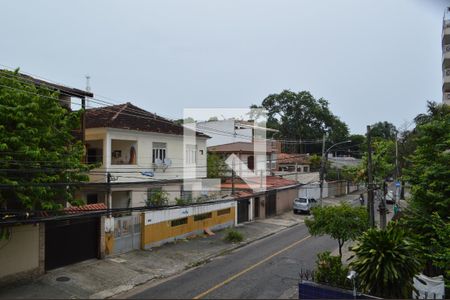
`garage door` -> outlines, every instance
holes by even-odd
[[[276,214],[276,191],[271,191],[266,193],[266,200],[265,211],[266,217],[272,216]]]
[[[244,199],[242,200],[238,200],[238,217],[237,215],[238,223],[240,223],[247,222],[249,219],[249,206],[250,202],[248,199]]]
[[[99,218],[80,218],[78,219],[46,222],[45,227],[45,269],[49,270],[93,258],[97,258],[99,254],[99,237],[100,229]]]

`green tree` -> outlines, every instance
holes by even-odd
[[[213,154],[208,154],[207,159],[207,177],[210,178],[220,178],[224,177],[227,169],[227,167],[223,158],[221,158],[218,154],[212,153]]]
[[[329,235],[338,242],[340,258],[342,255],[342,246],[346,241],[355,239],[365,231],[368,227],[368,216],[365,208],[357,207],[353,207],[343,201],[339,205],[333,206],[316,207],[312,209],[312,214],[313,218],[309,218],[304,221],[311,235],[322,235],[326,234]]]
[[[367,148],[366,138],[364,135],[356,134],[351,134],[348,138],[351,142],[344,147],[348,149],[344,151],[341,153],[346,153],[351,156],[357,158],[362,158],[363,153],[364,153]]]
[[[347,125],[330,111],[328,101],[322,98],[316,100],[308,91],[303,91],[296,93],[288,90],[284,90],[279,94],[271,94],[262,101],[262,108],[266,109],[268,114],[267,127],[273,128],[279,130],[279,137],[282,138],[299,140],[312,139],[321,139],[324,133],[328,134],[330,143],[341,141],[346,139],[349,133]],[[320,152],[320,146],[314,151]],[[253,108],[258,107],[253,104]],[[296,149],[299,151],[303,149]]]
[[[408,158],[409,166],[403,171],[404,177],[411,185],[411,192],[412,196],[409,202],[409,208],[405,216],[405,226],[422,246],[426,264],[424,271],[427,276],[445,275],[447,280],[450,280],[448,254],[450,236],[448,228],[450,221],[450,167],[450,107],[429,102],[427,114],[422,114],[416,117],[416,126],[413,136],[413,141],[416,147],[412,155]]]
[[[396,135],[397,130],[395,126],[391,123],[386,121],[382,122],[378,122],[372,125],[371,126],[371,136],[373,139],[394,140]]]
[[[84,172],[88,169],[82,162],[83,148],[82,143],[73,137],[72,132],[80,128],[80,111],[74,112],[62,107],[59,102],[58,93],[43,86],[37,86],[23,79],[17,71],[13,72],[1,70],[0,75],[0,183],[12,187],[7,189],[0,189],[0,207],[7,209],[26,209],[30,210],[45,209],[58,209],[62,207],[68,202],[77,204],[81,203],[73,197],[74,187],[71,183],[89,180]]]
[[[423,214],[430,215],[434,212],[438,213],[440,217],[445,219],[449,217],[450,197],[450,126],[450,107],[443,104],[438,111],[430,111],[433,116],[425,123],[419,123],[416,129],[416,134],[415,141],[417,146],[413,154],[410,158],[411,167],[404,171],[405,179],[412,185],[411,194],[412,192],[411,205]]]
[[[169,194],[161,189],[157,189],[153,190],[150,192],[146,201],[146,205],[149,206],[156,206],[156,207],[160,206],[164,206],[168,204],[169,198]]]
[[[359,284],[363,291],[382,298],[410,298],[412,291],[413,277],[421,271],[423,265],[420,258],[420,248],[416,245],[412,239],[408,238],[403,230],[397,225],[391,222],[386,230],[374,229],[369,229],[357,240],[357,244],[350,249],[355,253],[355,260],[350,263],[350,267],[357,273]]]
[[[372,142],[372,147],[373,151],[372,156],[372,173],[374,182],[382,182],[388,177],[394,174],[395,168],[395,142],[392,140],[388,140],[378,139]],[[355,181],[367,182],[367,152],[365,152],[363,156],[360,164],[355,168],[348,168],[348,171],[352,173],[356,176]]]

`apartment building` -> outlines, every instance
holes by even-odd
[[[443,103],[450,105],[450,6],[445,11],[443,19],[442,40],[442,45],[443,49],[442,60],[443,82],[442,88],[443,96]]]

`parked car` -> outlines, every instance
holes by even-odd
[[[392,190],[389,190],[386,195],[386,203],[389,204],[394,204],[395,202],[394,198],[394,194]]]
[[[318,204],[316,200],[313,198],[296,198],[294,201],[293,206],[293,210],[294,214],[297,213],[310,213],[310,210]]]

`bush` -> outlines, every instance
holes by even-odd
[[[243,241],[243,234],[238,231],[234,229],[228,229],[226,235],[224,239],[225,241],[233,243],[237,243]]]
[[[323,283],[331,286],[343,288],[351,288],[352,286],[351,282],[347,278],[349,270],[348,266],[342,264],[340,256],[332,256],[330,252],[327,251],[322,253],[318,253],[316,262],[316,266],[315,279],[318,283]]]
[[[156,207],[160,206],[164,206],[168,204],[169,197],[168,193],[160,189],[156,190],[153,190],[148,197],[148,198],[146,201],[146,205],[149,206],[156,206]]]

